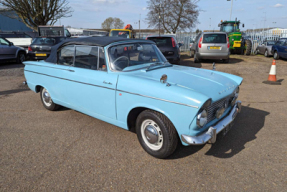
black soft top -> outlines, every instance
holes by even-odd
[[[105,36],[101,37],[96,37],[70,38],[59,43],[54,46],[52,46],[50,55],[46,60],[46,62],[56,63],[57,61],[57,51],[64,46],[69,45],[82,45],[97,46],[104,47],[110,44],[115,42],[126,41],[145,41],[147,40],[139,39],[131,39],[116,37],[112,37]],[[147,42],[152,43],[154,43],[155,42],[149,41]]]

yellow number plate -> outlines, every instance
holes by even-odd
[[[35,56],[47,56],[47,54],[35,54]]]
[[[241,47],[241,41],[234,41],[234,43],[233,47]]]
[[[213,49],[220,50],[220,47],[209,47],[210,50],[215,50]]]

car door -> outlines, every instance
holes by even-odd
[[[278,53],[280,57],[283,56],[284,56],[284,46],[285,40],[284,39],[280,39],[276,44],[277,45]]]
[[[15,59],[16,57],[16,53],[18,48],[10,44],[9,43],[9,42],[2,38],[0,38],[1,49],[0,52],[0,58],[3,59]]]
[[[285,42],[282,47],[282,57],[286,59],[287,59],[287,40],[285,40]]]
[[[65,94],[69,96],[69,102],[74,108],[96,117],[100,118],[103,117],[112,119],[116,119],[115,100],[116,88],[118,75],[113,73],[108,73],[106,65],[100,62],[104,60],[104,52],[102,47],[92,46],[75,46],[75,55],[74,64],[69,68],[70,72],[67,77],[70,81],[70,85],[67,89]]]

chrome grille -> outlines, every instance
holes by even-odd
[[[232,97],[231,95],[229,96],[228,96],[222,99],[211,104],[207,109],[208,114],[207,121],[208,122],[213,121],[211,120],[215,119],[216,111],[221,108],[224,107],[224,104],[226,100],[228,103],[228,107],[230,106]]]

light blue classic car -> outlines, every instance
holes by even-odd
[[[237,101],[240,85],[243,79],[237,76],[212,70],[208,70],[169,64],[157,47],[154,42],[146,40],[126,39],[107,37],[89,37],[63,41],[52,48],[50,57],[45,61],[32,61],[26,62],[24,71],[27,83],[30,89],[37,93],[40,92],[42,103],[47,110],[57,110],[60,106],[64,106],[110,123],[127,130],[135,130],[141,145],[147,153],[158,158],[165,158],[174,152],[180,140],[183,145],[199,145],[207,143],[214,143],[219,132],[225,133],[230,129],[230,125],[241,109],[241,102]]]

